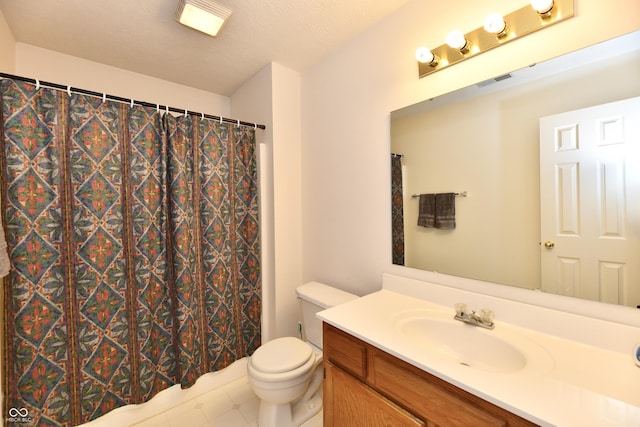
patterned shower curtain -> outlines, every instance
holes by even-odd
[[[405,260],[404,224],[403,199],[403,191],[402,156],[397,154],[391,153],[391,176],[392,198],[392,263],[398,265],[405,265]]]
[[[35,87],[31,84],[5,79],[0,82],[2,105],[0,155],[2,215],[12,267],[11,274],[4,279],[4,414],[30,418],[37,425],[74,425],[86,422],[124,404],[144,402],[172,384],[192,385],[201,374],[225,367],[237,359],[251,354],[260,344],[260,272],[255,130],[192,116],[177,118],[150,108],[105,101],[100,98]]]

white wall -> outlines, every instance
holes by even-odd
[[[0,12],[0,71],[11,74],[15,74],[15,40],[12,34],[1,11]]]
[[[230,112],[230,99],[224,96],[159,79],[91,61],[22,43],[16,43],[15,49],[16,55],[15,74],[25,77],[79,88],[146,102],[210,114],[228,117]]]
[[[261,268],[262,282],[262,337],[263,343],[276,337],[276,328],[275,303],[276,299],[275,284],[275,262],[274,219],[273,186],[273,117],[271,106],[273,101],[272,74],[272,68],[271,63],[253,76],[232,95],[232,115],[243,118],[247,121],[264,124],[266,129],[256,131],[256,139],[258,143],[259,193],[260,212],[262,264]]]
[[[266,130],[257,132],[260,151],[260,180],[262,243],[263,327],[263,341],[283,336],[296,336],[298,316],[295,288],[301,284],[301,202],[300,165],[301,161],[300,122],[300,74],[276,63],[271,63],[248,81],[231,98],[233,116],[265,124]]]
[[[575,17],[419,80],[414,53],[419,45],[436,46],[442,44],[447,33],[454,27],[466,32],[481,26],[484,16],[491,12],[507,13],[524,5],[526,1],[505,0],[430,2],[412,0],[396,12],[340,48],[302,74],[302,156],[303,280],[320,280],[359,294],[369,293],[380,288],[382,272],[388,271],[422,278],[422,273],[391,265],[389,141],[389,111],[451,91],[527,65],[557,56],[640,28],[640,3],[635,0],[575,0]]]
[[[275,309],[277,336],[297,336],[298,307],[295,290],[302,282],[301,169],[300,84],[300,74],[278,64],[273,64],[273,131],[274,137],[273,156],[274,184],[273,201],[274,205],[275,277],[276,302]]]

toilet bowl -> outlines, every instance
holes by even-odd
[[[311,282],[296,288],[302,317],[301,330],[304,334],[301,338],[289,337],[278,338],[268,342],[259,347],[250,358],[247,368],[249,381],[260,401],[258,413],[258,427],[297,427],[318,413],[322,408],[322,322],[314,316],[317,312],[356,298],[357,296],[317,282]]]
[[[258,348],[249,361],[247,369],[249,381],[260,401],[258,416],[258,427],[289,427],[298,426],[321,410],[322,406],[321,396],[322,372],[322,355],[309,344],[297,338],[289,337],[283,337],[272,341]]]

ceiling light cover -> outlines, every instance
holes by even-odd
[[[232,11],[222,6],[210,1],[204,0],[179,0],[175,13],[175,18],[182,24],[212,36],[216,36],[231,15]]]

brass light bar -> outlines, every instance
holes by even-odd
[[[506,24],[506,33],[498,35],[488,32],[484,27],[480,27],[464,35],[469,45],[464,49],[456,49],[444,44],[430,51],[436,60],[423,63],[418,61],[420,78],[485,52],[496,47],[574,16],[574,0],[554,0],[553,8],[546,14],[540,14],[529,4],[503,17]]]

